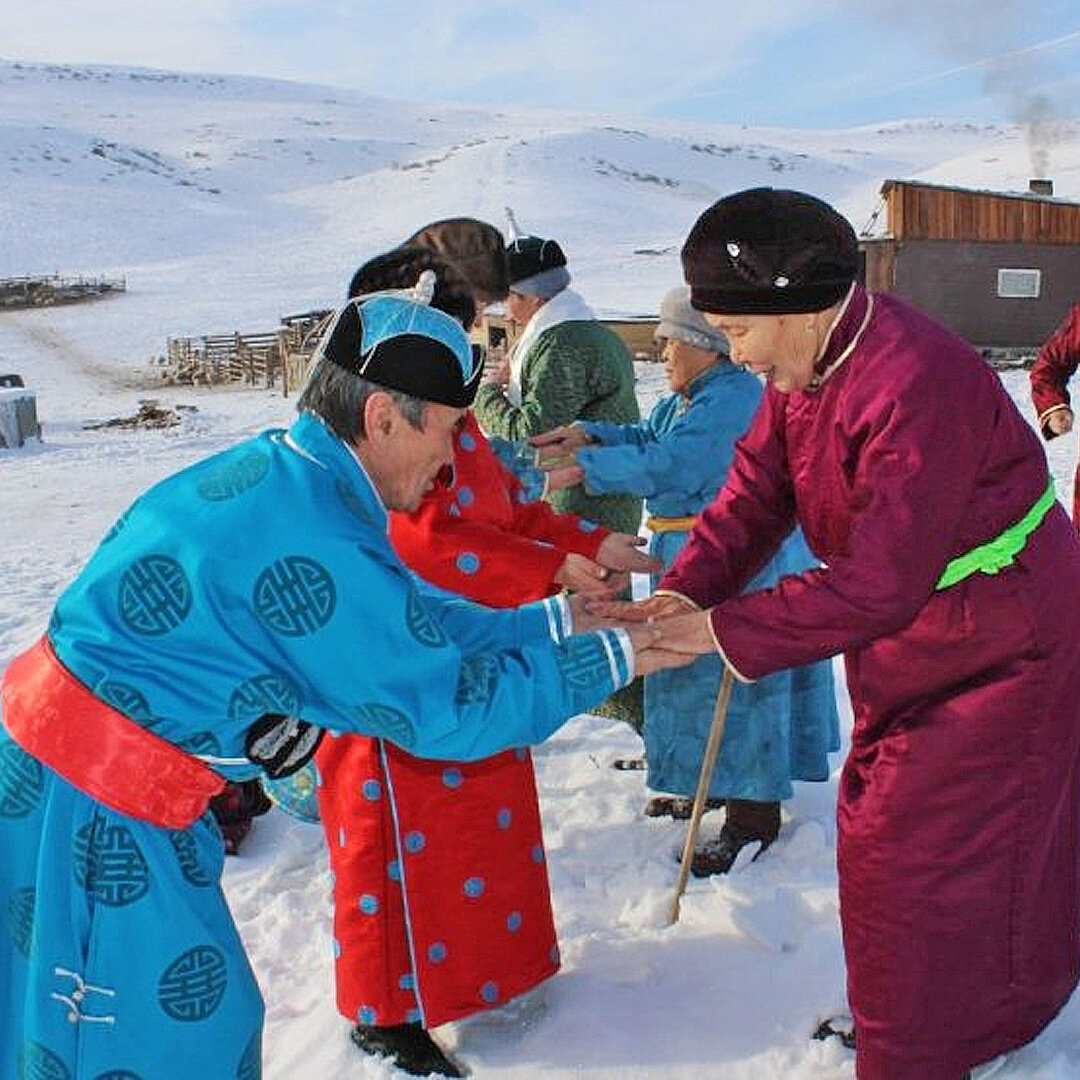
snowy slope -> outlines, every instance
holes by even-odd
[[[509,204],[523,227],[557,236],[568,250],[577,285],[591,302],[606,310],[651,311],[678,276],[677,249],[690,222],[718,195],[752,183],[801,187],[833,200],[860,226],[871,217],[881,180],[902,175],[1007,190],[1027,186],[1027,150],[1020,129],[920,121],[844,131],[706,129],[566,114],[480,111],[381,101],[326,87],[157,72],[0,64],[0,276],[51,272],[126,275],[129,292],[86,305],[0,314],[0,371],[20,371],[37,392],[45,442],[0,454],[0,668],[42,631],[54,600],[125,505],[152,481],[261,427],[288,423],[295,403],[261,390],[153,389],[146,366],[168,335],[268,328],[287,312],[335,301],[356,264],[435,217],[465,212],[501,222]],[[633,734],[599,718],[579,717],[536,752],[564,971],[525,1003],[440,1031],[480,1078],[726,1080],[847,1080],[852,1056],[837,1045],[808,1040],[818,1020],[844,1007],[835,877],[834,783],[796,786],[781,839],[765,857],[723,879],[691,883],[677,927],[666,926],[683,825],[643,818],[643,775],[610,769],[611,759],[636,752]],[[391,1077],[390,1069],[359,1059],[333,1006],[326,858],[319,831],[276,813],[260,821],[243,855],[229,864],[225,884],[269,1005],[264,1068],[268,1080]],[[1071,1080],[1080,1074],[1080,1003],[1074,1000],[1048,1032],[1018,1056],[1013,1076],[1027,1080]],[[182,409],[180,426],[164,431],[87,430],[86,424],[131,414],[147,395]],[[1080,123],[1071,123],[1054,149],[1053,173],[1059,195],[1080,199]],[[1059,493],[1070,493],[1076,443],[1060,439],[1049,448]],[[661,390],[657,370],[641,367],[638,394],[647,407]],[[1011,371],[1003,380],[1030,419],[1025,374]]]

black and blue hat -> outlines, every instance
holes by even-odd
[[[398,293],[357,297],[347,303],[336,315],[320,343],[318,355],[370,382],[424,400],[460,408],[469,407],[475,397],[483,365],[459,322],[445,313]]]

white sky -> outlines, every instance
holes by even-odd
[[[56,0],[48,5],[0,4],[0,57],[11,60],[139,65],[180,70],[269,76],[346,86],[389,98],[582,109],[652,117],[762,125],[834,127],[921,116],[1007,121],[1077,114],[1080,103],[1080,7],[1075,0],[688,0],[438,0],[274,0]]]

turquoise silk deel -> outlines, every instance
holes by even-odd
[[[288,714],[335,732],[356,732],[388,739],[420,756],[469,760],[541,741],[569,717],[590,708],[632,677],[629,649],[616,631],[567,636],[563,605],[556,599],[506,611],[490,610],[422,585],[399,561],[388,543],[386,511],[357,458],[317,418],[303,414],[289,430],[265,433],[164,480],[132,504],[58,602],[47,634],[60,661],[93,695],[233,779],[257,775],[243,754],[246,729],[263,714]],[[188,1080],[193,1076],[255,1080],[259,1075],[263,1004],[219,884],[224,857],[220,831],[209,812],[184,829],[166,829],[109,809],[45,766],[0,732],[0,1080],[35,1077],[53,1080]],[[93,763],[94,726],[78,715],[61,721],[85,725],[84,744]]]

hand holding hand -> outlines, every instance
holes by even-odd
[[[635,675],[647,675],[666,668],[686,666],[694,661],[694,654],[666,649],[659,639],[659,628],[656,624],[642,623],[626,628],[634,648],[635,660]]]
[[[598,625],[605,625],[654,621],[659,619],[698,610],[689,602],[679,597],[669,596],[652,596],[645,600],[632,602],[616,601],[589,600],[586,605],[589,614],[592,618],[606,620]]]
[[[1071,431],[1073,424],[1073,414],[1071,410],[1066,408],[1058,410],[1050,414],[1046,419],[1046,426],[1053,435],[1063,435]]]
[[[704,610],[656,618],[650,623],[658,632],[652,646],[660,649],[688,654],[692,657],[717,652],[716,645],[713,637],[709,610]]]
[[[584,471],[581,466],[574,464],[568,464],[557,467],[547,466],[545,468],[547,479],[546,492],[561,490],[584,482]]]
[[[553,580],[565,589],[582,595],[599,599],[613,598],[626,584],[626,576],[616,573],[583,555],[575,553],[568,553]]]
[[[591,441],[582,426],[575,424],[561,426],[533,437],[530,441],[532,445],[538,448],[537,465],[542,468],[556,467],[567,464],[572,458],[573,450],[586,445]]]
[[[600,564],[613,570],[640,573],[660,572],[663,563],[640,550],[647,542],[644,538],[624,533],[610,533],[601,544],[596,557]]]

